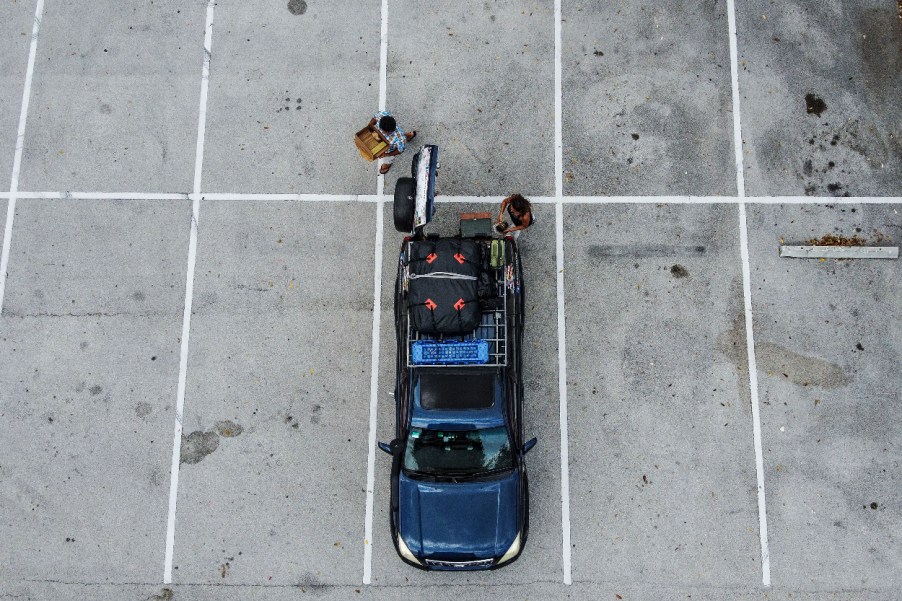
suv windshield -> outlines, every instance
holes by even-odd
[[[443,431],[415,428],[411,428],[406,447],[404,466],[406,470],[437,476],[475,476],[486,473],[513,469],[513,459],[507,428],[500,427],[463,431]]]

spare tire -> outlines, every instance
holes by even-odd
[[[394,224],[397,231],[407,233],[412,232],[414,223],[416,184],[415,178],[406,177],[402,177],[397,180],[394,193],[394,205],[393,210]]]

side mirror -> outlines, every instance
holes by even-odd
[[[537,444],[537,438],[534,437],[528,441],[523,445],[523,452],[524,454],[528,452],[530,450]]]
[[[378,446],[381,450],[390,455],[398,455],[403,448],[403,439],[394,439],[389,443],[379,442]]]

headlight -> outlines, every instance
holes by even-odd
[[[399,551],[402,557],[418,565],[422,565],[422,562],[417,558],[412,553],[405,543],[400,533],[398,533],[397,541]]]
[[[500,565],[514,558],[520,552],[521,544],[520,534],[518,534],[514,541],[510,547],[507,551],[498,561],[496,565]]]

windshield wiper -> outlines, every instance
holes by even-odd
[[[437,477],[442,475],[434,472],[422,471],[404,468],[404,472],[413,477],[417,479],[421,479],[426,480],[435,481]]]
[[[509,472],[514,469],[513,465],[508,467],[487,470],[476,475],[480,476],[486,476]]]
[[[438,475],[438,477],[444,480],[449,480],[456,483],[459,482],[472,480],[477,478],[481,475],[477,473],[465,472],[444,472]]]
[[[476,480],[492,476],[511,471],[514,468],[510,467],[477,472],[472,472],[445,474],[444,475],[454,480],[455,482]]]

